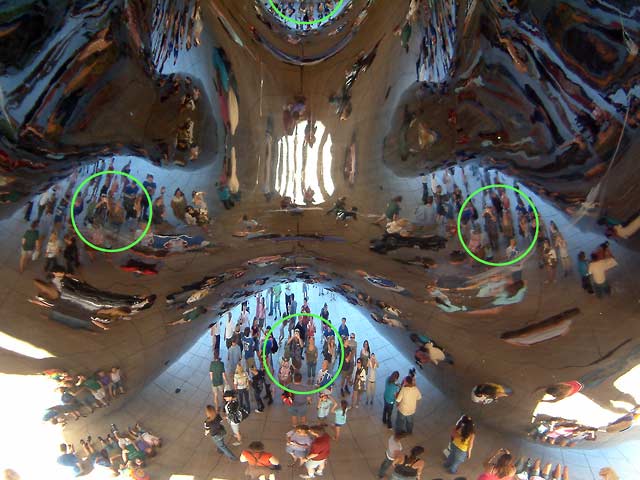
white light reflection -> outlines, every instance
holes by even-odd
[[[582,425],[598,428],[608,425],[618,419],[621,415],[618,413],[605,409],[585,395],[577,393],[557,402],[539,402],[533,414],[533,416],[544,415],[563,418],[569,420],[573,420]]]
[[[36,359],[55,358],[55,355],[43,349],[36,347],[29,343],[11,336],[0,331],[0,348],[6,349],[15,353]]]
[[[613,384],[615,388],[622,392],[633,396],[637,404],[640,404],[640,365],[638,365],[619,378]]]
[[[307,120],[297,124],[293,135],[282,137],[278,143],[278,160],[276,168],[275,190],[282,196],[289,196],[295,204],[304,204],[304,192],[309,186],[314,192],[312,204],[317,205],[322,203],[334,193],[335,187],[331,176],[332,162],[331,148],[332,144],[331,136],[325,133],[325,126],[316,120],[315,125],[317,129],[315,134],[316,140],[312,146],[305,141],[305,130],[307,126]]]

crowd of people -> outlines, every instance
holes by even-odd
[[[44,414],[43,421],[63,426],[67,424],[69,418],[77,420],[88,415],[87,411],[92,414],[97,408],[108,407],[113,399],[125,393],[122,375],[120,368],[115,366],[108,370],[99,370],[90,375],[73,375],[61,370],[49,370],[42,372],[56,383],[56,392],[60,394],[60,403],[47,409]]]
[[[153,15],[153,29],[155,36],[152,42],[154,62],[158,69],[162,70],[166,62],[173,56],[173,64],[175,65],[180,52],[183,47],[187,50],[200,45],[200,38],[203,27],[201,16],[201,4],[200,0],[193,2],[184,2],[183,8],[179,8],[177,0],[164,0],[156,3]]]
[[[149,458],[156,456],[158,448],[162,447],[162,440],[138,423],[133,427],[129,427],[126,431],[120,430],[112,423],[110,433],[103,437],[99,435],[96,442],[92,436],[79,440],[83,451],[77,452],[73,444],[59,444],[60,454],[57,460],[58,464],[71,470],[74,476],[81,476],[93,471],[105,472],[109,476],[115,476],[122,475],[122,478],[129,478],[137,480],[151,480],[144,470],[145,464]]]
[[[274,3],[282,14],[287,16],[300,22],[313,22],[317,20],[324,19],[323,21],[315,24],[302,24],[283,19],[273,8],[269,0],[262,0],[264,5],[273,15],[286,23],[289,27],[298,30],[311,30],[325,24],[331,20],[330,18],[324,18],[332,13],[336,5],[336,0],[314,1],[303,0],[293,1],[276,0]]]

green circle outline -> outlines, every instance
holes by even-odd
[[[265,370],[270,379],[280,388],[283,390],[293,394],[304,395],[312,395],[325,390],[335,382],[342,371],[344,360],[344,344],[338,330],[327,320],[316,314],[302,312],[298,313],[294,313],[284,317],[275,323],[266,333],[262,348],[262,362]],[[266,350],[267,342],[273,333],[273,331],[285,321],[296,316],[309,316],[320,320],[331,328],[335,333],[340,345],[341,353],[340,363],[336,372],[331,379],[326,385],[310,391],[297,391],[289,388],[281,384],[272,374],[266,360]]]
[[[278,9],[273,0],[269,0],[269,4],[280,17],[293,23],[297,25],[313,25],[321,22],[334,16],[334,15],[343,4],[345,0],[339,0],[333,10],[328,14],[323,17],[316,20],[310,21],[300,21],[286,15]]]
[[[152,220],[152,200],[147,190],[142,183],[134,176],[121,171],[111,170],[94,173],[86,178],[76,189],[72,198],[70,206],[70,216],[73,228],[78,236],[85,244],[98,251],[109,253],[116,253],[128,250],[140,242],[146,235],[150,228]],[[75,220],[74,208],[76,199],[78,195],[85,185],[93,179],[106,174],[111,174],[122,175],[136,183],[143,191],[149,204],[149,212],[147,225],[142,234],[134,241],[126,246],[114,249],[108,249],[97,246],[87,240],[80,231],[77,226]]]
[[[460,209],[457,219],[457,231],[459,240],[464,249],[472,258],[481,263],[486,265],[499,267],[512,265],[518,262],[528,255],[534,247],[539,234],[539,217],[538,212],[533,202],[528,195],[515,187],[504,184],[492,184],[480,188],[471,193],[463,203]],[[524,197],[528,204],[532,207],[536,222],[536,229],[531,243],[527,249],[520,255],[514,259],[506,262],[498,263],[487,261],[478,257],[469,250],[462,236],[462,232],[460,227],[462,214],[466,206],[472,198],[481,192],[492,188],[504,188],[515,192]]]

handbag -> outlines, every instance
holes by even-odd
[[[451,451],[451,443],[449,443],[445,449],[443,450],[443,454],[447,459],[450,455]]]

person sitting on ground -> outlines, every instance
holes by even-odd
[[[424,448],[420,446],[414,446],[411,450],[410,455],[399,455],[393,462],[393,469],[392,480],[417,480],[421,479],[425,463],[420,457],[424,452]]]

